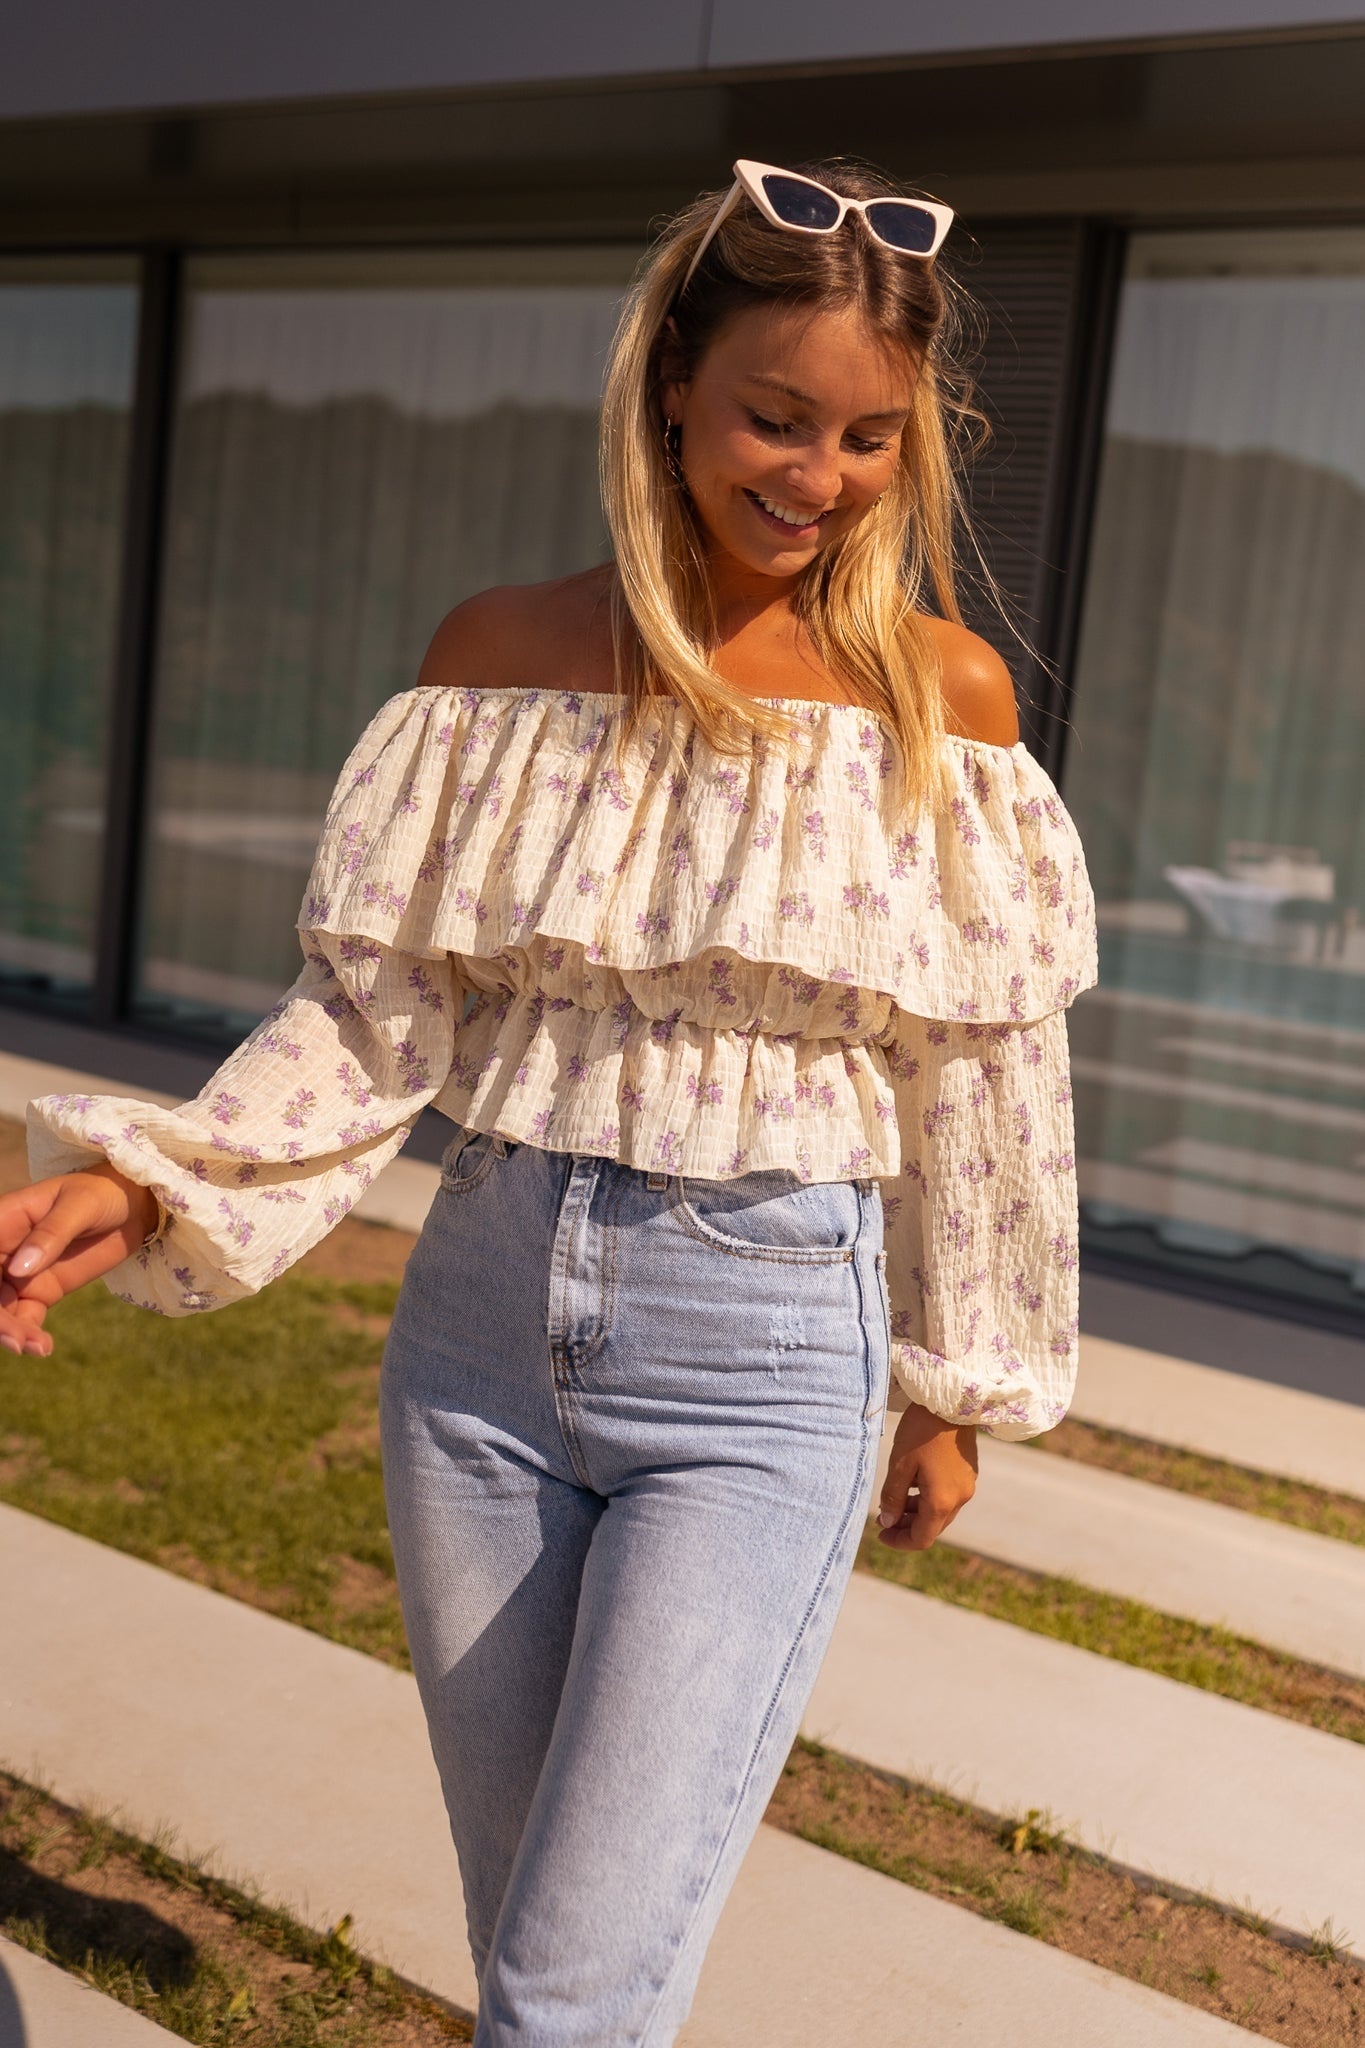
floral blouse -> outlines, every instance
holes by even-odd
[[[509,1139],[690,1177],[723,1178],[780,1166],[807,1181],[875,1177],[883,1182],[896,1408],[916,1402],[1007,1439],[1040,1433],[1066,1412],[1077,1366],[1077,1204],[1066,1006],[1097,979],[1094,899],[1077,831],[1046,772],[1027,750],[949,737],[951,803],[906,824],[884,804],[892,747],[875,716],[850,706],[770,698],[793,719],[790,747],[753,735],[740,757],[715,753],[677,700],[662,699],[618,761],[611,746],[622,699],[534,689],[418,689],[396,696],[377,713],[344,767],[327,815],[299,923],[305,964],[296,982],[194,1101],[174,1110],[114,1097],[48,1096],[30,1106],[30,1164],[39,1175],[73,1169],[101,1154],[160,1199],[162,1231],[107,1278],[121,1298],[175,1316],[247,1296],[278,1275],[335,1225],[397,1152],[423,1106]]]

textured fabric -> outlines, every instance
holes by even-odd
[[[261,1287],[325,1234],[397,1150],[422,1105],[511,1139],[709,1180],[783,1166],[807,1181],[885,1178],[897,1396],[1008,1436],[1031,1436],[1060,1418],[1070,1397],[1077,1357],[1077,1214],[1065,1007],[1098,977],[1093,895],[1078,834],[1051,780],[1026,748],[947,739],[951,800],[908,828],[886,803],[892,744],[877,720],[856,708],[789,700],[791,744],[752,739],[739,758],[715,753],[678,703],[665,699],[619,758],[613,748],[620,699],[530,689],[405,692],[381,708],[341,771],[299,920],[306,963],[297,983],[193,1103],[173,1112],[118,1098],[45,1098],[31,1110],[33,1170],[64,1171],[100,1154],[159,1195],[170,1216],[159,1241],[110,1277],[123,1297],[173,1314],[211,1307]]]
[[[441,1186],[406,1272],[384,1356],[380,1395],[385,1494],[408,1640],[457,1848],[480,1996],[476,2048],[666,2047],[685,2019],[706,1945],[799,1727],[865,1526],[889,1371],[879,1182],[803,1184],[787,1171],[702,1183],[475,1134],[452,1141]]]

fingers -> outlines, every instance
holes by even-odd
[[[907,1409],[897,1429],[878,1508],[879,1540],[891,1549],[924,1551],[935,1543],[974,1494],[976,1479],[975,1431],[950,1424],[920,1407]]]
[[[19,1208],[5,1217],[6,1234],[14,1239],[16,1218],[25,1216],[29,1227],[9,1248],[4,1263],[5,1277],[22,1290],[59,1262],[81,1239],[94,1238],[107,1243],[110,1255],[104,1266],[95,1265],[94,1272],[107,1270],[129,1252],[137,1240],[135,1227],[130,1224],[127,1191],[113,1180],[92,1170],[61,1177],[21,1190]]]
[[[13,1354],[40,1357],[51,1356],[53,1340],[43,1327],[47,1306],[40,1301],[26,1299],[16,1294],[14,1288],[0,1285],[0,1347]]]

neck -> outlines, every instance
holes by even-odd
[[[714,597],[717,626],[722,647],[751,631],[778,631],[790,624],[799,577],[778,578],[752,570],[732,557],[717,550],[712,553],[708,565]]]

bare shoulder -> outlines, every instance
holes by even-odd
[[[983,637],[954,622],[930,616],[926,621],[938,646],[942,663],[942,683],[945,717],[950,730],[963,737],[1005,747],[1014,745],[1020,736],[1013,679],[1001,656]]]
[[[538,584],[491,587],[463,601],[447,614],[436,629],[419,671],[418,687],[475,688],[610,689],[609,569],[600,568]],[[599,680],[605,654],[607,681]]]

